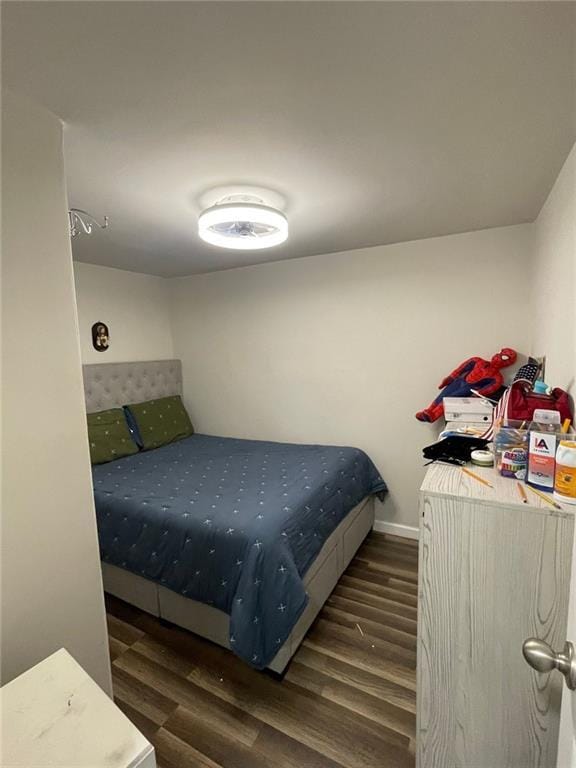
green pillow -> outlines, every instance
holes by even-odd
[[[189,416],[185,409],[180,396],[171,396],[136,404],[132,404],[128,406],[137,424],[143,448],[149,450],[184,438],[193,435],[193,428]]]
[[[137,453],[138,449],[130,434],[123,410],[118,408],[87,414],[90,453],[92,464],[100,464]]]

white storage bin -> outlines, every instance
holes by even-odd
[[[469,397],[459,398],[445,397],[443,401],[444,412],[446,421],[464,422],[473,423],[491,423],[492,419],[493,406],[489,402],[478,397]]]

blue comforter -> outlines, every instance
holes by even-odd
[[[307,597],[302,579],[328,537],[350,510],[368,494],[384,492],[386,487],[371,460],[360,450],[352,448],[284,444],[196,435],[178,442],[93,468],[96,507],[102,560],[157,582],[182,595],[218,608],[230,616],[230,647],[253,667],[263,668],[270,663],[296,623],[306,605]]]

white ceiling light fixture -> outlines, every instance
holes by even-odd
[[[251,195],[230,195],[201,213],[198,223],[198,234],[202,240],[218,247],[241,250],[253,250],[269,248],[285,242],[289,235],[288,221],[285,215],[276,208],[266,205],[261,198]]]

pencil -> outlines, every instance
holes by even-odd
[[[530,486],[527,487],[536,495],[557,509],[562,510],[562,507],[543,493]]]
[[[462,472],[463,472],[485,485],[491,488],[493,488],[493,486],[487,481],[478,475],[464,467],[461,467]]]
[[[528,503],[528,501],[523,485],[519,482],[517,482],[517,485],[519,493],[522,499],[523,503]]]

